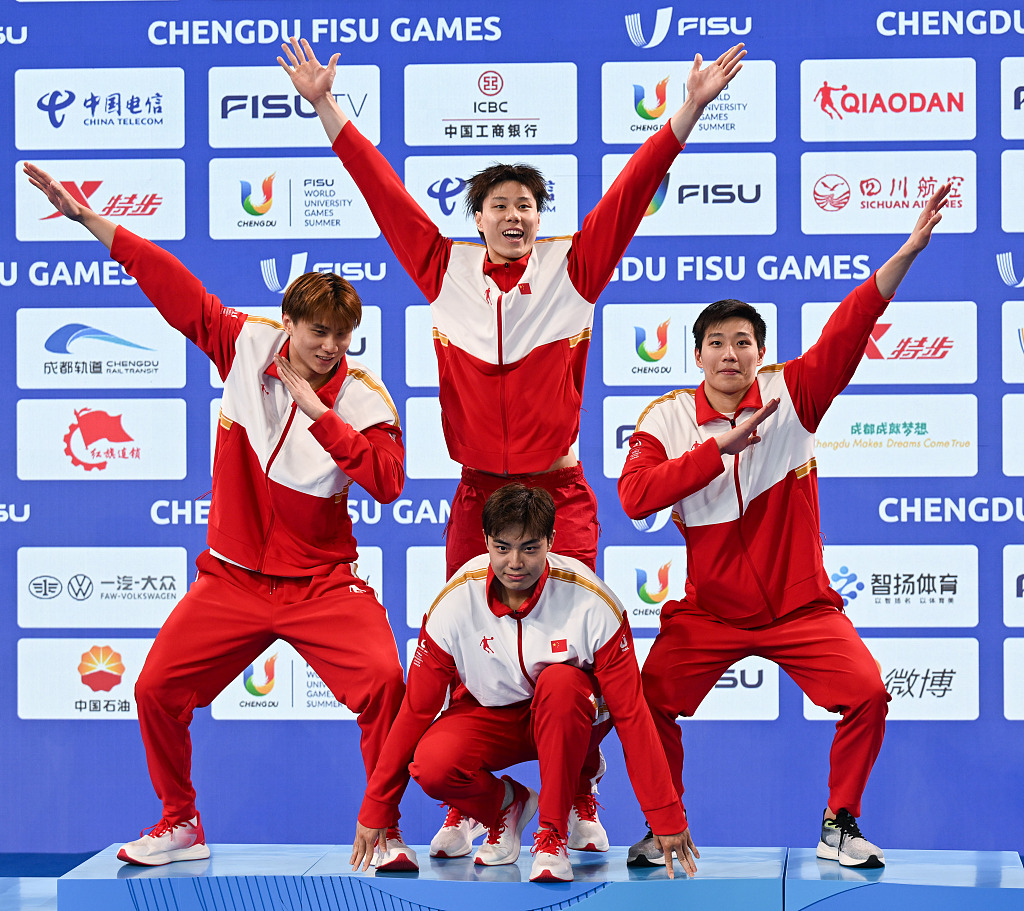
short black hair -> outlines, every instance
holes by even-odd
[[[512,529],[522,529],[523,534],[551,541],[554,533],[555,507],[551,494],[543,488],[527,486],[519,481],[506,485],[491,494],[484,506],[482,514],[483,531],[486,537],[492,537]]]
[[[705,336],[710,329],[730,319],[737,318],[748,321],[753,327],[756,344],[759,351],[765,348],[766,340],[766,326],[763,319],[754,307],[747,303],[736,299],[723,299],[708,305],[700,314],[693,324],[693,334],[696,351],[700,351]]]
[[[538,212],[543,212],[550,201],[550,194],[547,188],[547,181],[537,168],[523,163],[497,163],[479,172],[468,179],[465,197],[465,208],[468,216],[472,217],[478,212],[482,212],[485,199],[496,186],[509,181],[525,186],[536,202]]]

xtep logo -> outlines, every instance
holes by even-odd
[[[897,360],[917,359],[922,360],[943,359],[954,348],[954,341],[947,336],[931,339],[927,337],[901,338],[890,354],[884,354],[877,344],[885,333],[890,329],[892,324],[876,324],[872,331],[864,353],[868,359]]]
[[[647,209],[644,214],[644,217],[650,216],[658,211],[661,207],[666,197],[668,188],[670,175],[666,174]]]
[[[437,200],[442,213],[446,216],[453,214],[458,196],[461,194],[466,185],[466,181],[461,178],[444,177],[436,181],[428,188],[427,193],[430,197]]]
[[[646,120],[654,120],[662,116],[666,107],[666,88],[670,77],[666,77],[657,84],[655,91],[657,104],[654,108],[647,107],[644,86],[634,84],[634,96],[635,110],[640,117]]]
[[[261,260],[261,270],[266,287],[271,291],[283,294],[288,285],[305,272],[308,253],[304,252],[292,254],[291,265],[287,281],[282,284],[278,277],[276,258]]]
[[[640,13],[634,13],[626,14],[625,19],[626,30],[633,45],[639,48],[652,48],[660,44],[666,37],[672,21],[673,7],[668,7],[657,10],[653,34],[649,41],[645,38]]]
[[[670,320],[666,320],[657,327],[658,348],[650,352],[646,345],[646,331],[642,327],[634,326],[637,353],[644,361],[651,362],[660,361],[666,354],[668,345],[667,332]]]
[[[109,646],[94,646],[87,652],[82,654],[78,669],[82,683],[89,687],[93,692],[108,692],[121,682],[125,669],[120,655]]]
[[[89,180],[91,181],[83,181],[80,186],[74,182],[70,181],[61,181],[61,185],[65,188],[75,201],[91,210],[92,208],[88,201],[89,199],[101,185],[102,181]],[[48,220],[63,217],[58,210],[40,219],[41,220]]]
[[[661,566],[658,572],[658,581],[661,589],[656,592],[649,592],[647,586],[647,574],[645,570],[639,568],[635,569],[637,593],[641,600],[648,604],[659,604],[666,599],[669,589],[669,570],[672,562],[671,561]]]
[[[262,190],[264,198],[263,202],[257,206],[252,199],[252,188],[250,183],[244,180],[240,180],[241,190],[241,205],[248,214],[255,216],[262,216],[270,210],[273,201],[272,194],[276,172],[263,179]]]
[[[251,695],[259,697],[265,696],[270,693],[274,686],[275,682],[274,670],[277,654],[275,654],[266,660],[264,667],[264,671],[266,682],[261,685],[256,684],[253,679],[254,673],[254,665],[249,665],[245,670],[243,676],[243,680],[245,688]]]
[[[1024,276],[1019,281],[1016,276],[1013,260],[1013,256],[1011,252],[996,254],[996,261],[998,270],[1001,278],[1005,285],[1012,287],[1019,288],[1024,287]]]
[[[64,120],[64,115],[60,113],[75,101],[76,95],[70,91],[65,92],[55,90],[40,97],[37,102],[37,108],[48,115],[51,125],[55,128],[62,127]]]
[[[84,324],[75,323],[64,325],[52,333],[43,345],[48,352],[59,354],[71,354],[71,345],[82,339],[107,342],[116,345],[143,350],[154,350]]]

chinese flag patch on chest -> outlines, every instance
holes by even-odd
[[[529,283],[525,282],[518,284],[518,289],[521,294],[528,295],[532,293]]]
[[[559,639],[557,640],[551,640],[551,649],[552,653],[556,653],[567,652],[567,639]]]

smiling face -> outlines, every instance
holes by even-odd
[[[510,180],[495,186],[485,198],[481,210],[474,213],[477,228],[484,238],[490,260],[497,263],[505,263],[519,259],[530,252],[536,240],[540,219],[536,199],[525,185]]]
[[[765,347],[758,349],[753,324],[748,320],[740,318],[731,318],[711,326],[706,330],[700,350],[695,350],[696,365],[705,371],[704,387],[708,401],[717,411],[727,414],[733,413],[756,378],[757,371],[763,361]]]
[[[495,578],[503,589],[502,602],[516,611],[527,600],[545,570],[553,538],[539,537],[520,528],[507,528],[495,535],[485,537],[491,567]]]
[[[351,327],[333,326],[317,320],[293,320],[287,313],[281,318],[290,338],[288,361],[302,377],[308,381],[313,389],[317,389],[326,383],[341,360],[351,343],[353,331]]]

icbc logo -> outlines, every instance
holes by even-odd
[[[478,78],[478,87],[482,94],[489,96],[494,96],[500,93],[503,88],[503,80],[500,74],[495,71],[486,71]]]

